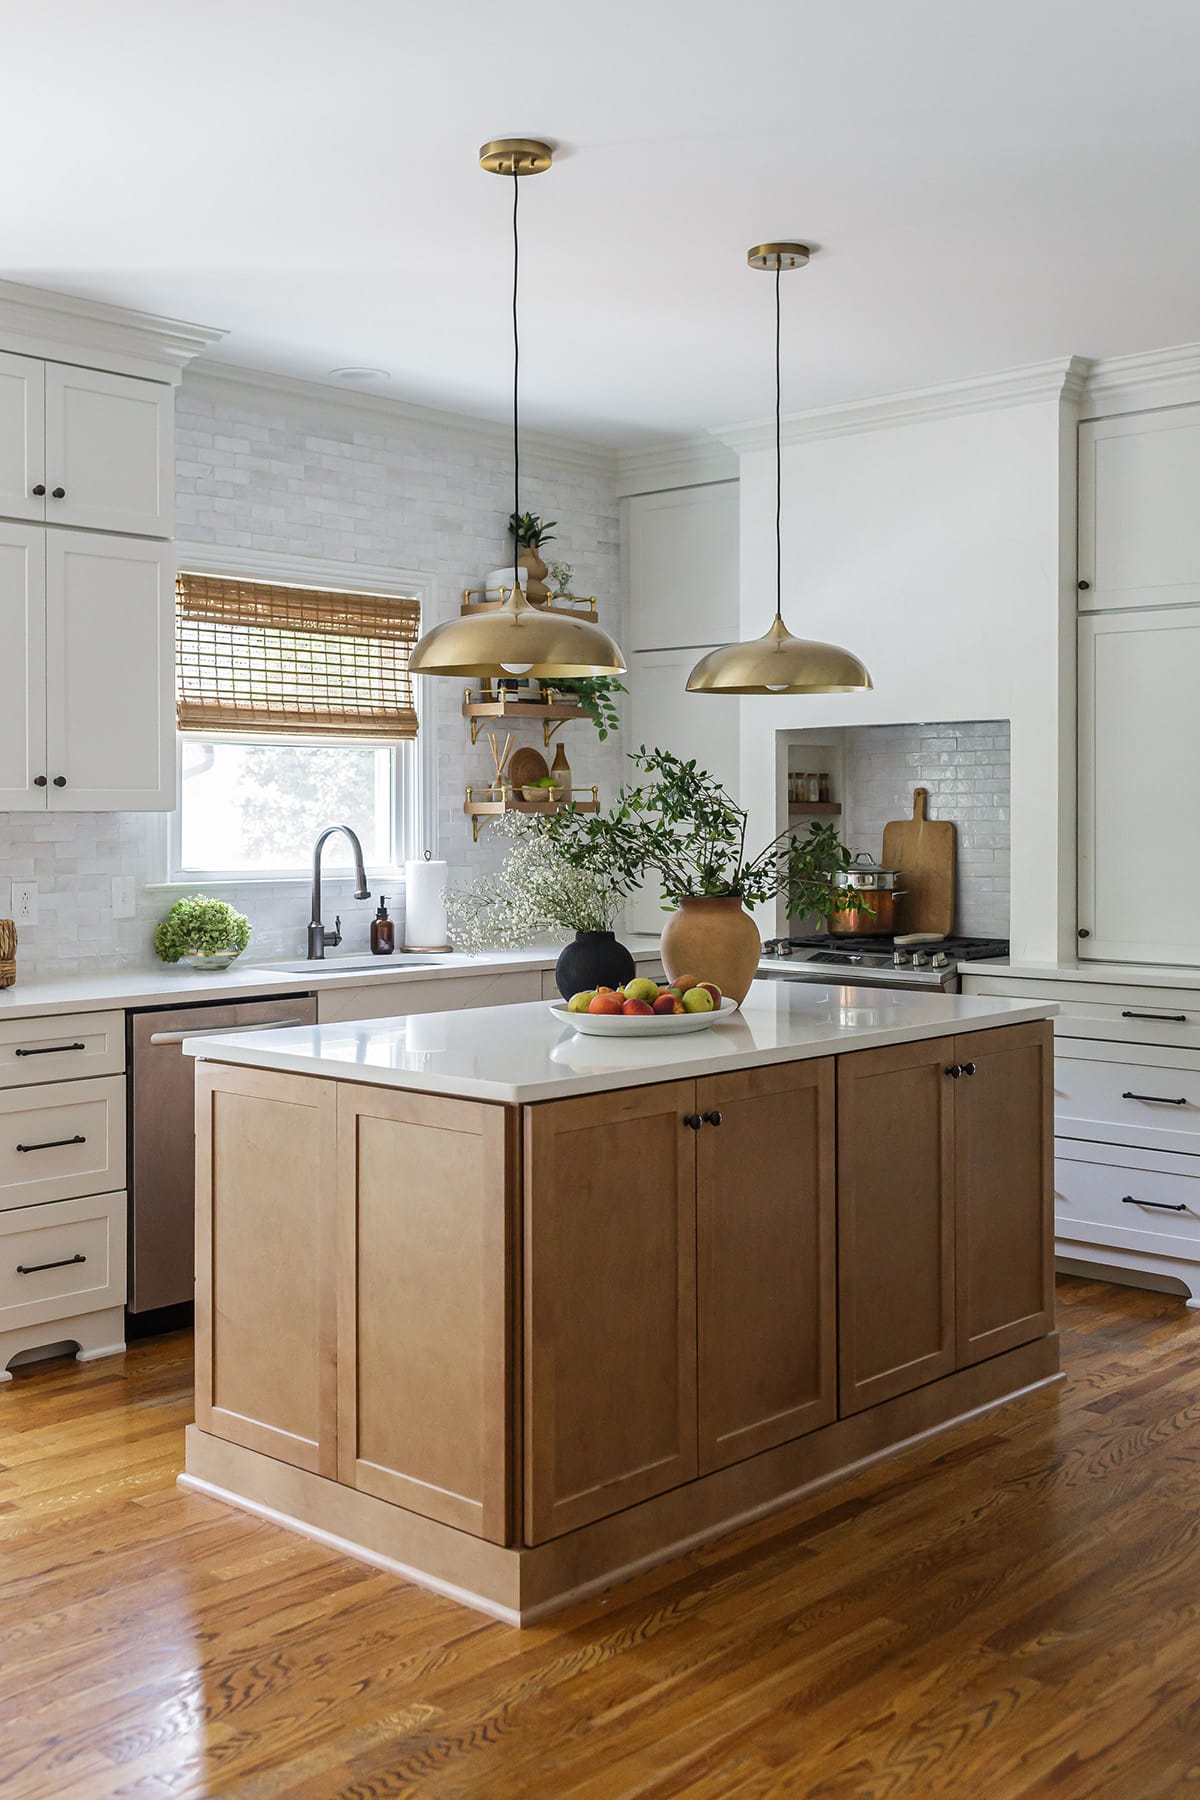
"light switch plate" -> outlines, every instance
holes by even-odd
[[[18,925],[36,925],[38,918],[38,893],[36,881],[19,882],[12,882],[12,917]]]
[[[112,877],[112,916],[115,921],[135,918],[136,912],[135,878],[131,875]]]

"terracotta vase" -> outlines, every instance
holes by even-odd
[[[740,1005],[754,979],[761,950],[760,934],[754,920],[746,913],[738,896],[682,898],[679,910],[669,918],[661,936],[661,957],[669,980],[686,975],[714,981],[726,996]]]
[[[545,581],[548,569],[535,546],[528,546],[520,550],[518,565],[526,570],[528,578],[525,589],[526,596],[531,603],[544,604],[550,598],[550,590]]]

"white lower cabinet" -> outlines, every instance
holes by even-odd
[[[15,1209],[0,1214],[0,1342],[11,1357],[6,1335],[9,1331],[43,1327],[92,1310],[122,1306],[125,1298],[126,1265],[125,1242],[126,1195],[122,1192]]]
[[[1200,1048],[1193,1048],[1200,1019],[1200,991],[1105,983],[1100,968],[1095,983],[993,974],[964,975],[963,992],[1056,1001],[1061,1008],[1055,1023],[1055,1251],[1060,1262],[1108,1270],[1136,1285],[1139,1276],[1167,1277],[1187,1288],[1189,1306],[1200,1307]]]

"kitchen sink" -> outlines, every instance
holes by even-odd
[[[412,968],[440,966],[443,959],[418,957],[409,955],[386,957],[370,955],[364,957],[330,956],[323,959],[304,959],[293,962],[282,962],[268,965],[274,969],[282,972],[304,974],[362,971],[385,972]]]

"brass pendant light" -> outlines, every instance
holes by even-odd
[[[430,628],[417,643],[408,664],[413,673],[477,678],[527,675],[546,679],[622,674],[626,665],[616,642],[598,625],[563,612],[533,606],[521,591],[516,571],[517,547],[514,543],[514,587],[501,606],[489,612],[465,614]],[[520,178],[549,170],[552,160],[551,147],[533,139],[504,139],[484,144],[478,156],[483,170],[513,179],[513,287],[512,292],[514,517],[520,517],[518,280],[519,274],[518,201]]]
[[[783,272],[807,265],[810,249],[802,243],[783,242],[757,245],[746,254],[749,266],[775,274],[775,295],[776,605],[774,622],[763,637],[727,645],[710,652],[695,665],[687,681],[687,692],[734,695],[842,693],[869,690],[874,685],[861,659],[837,645],[793,637],[782,619],[781,440],[781,338],[780,279]]]

